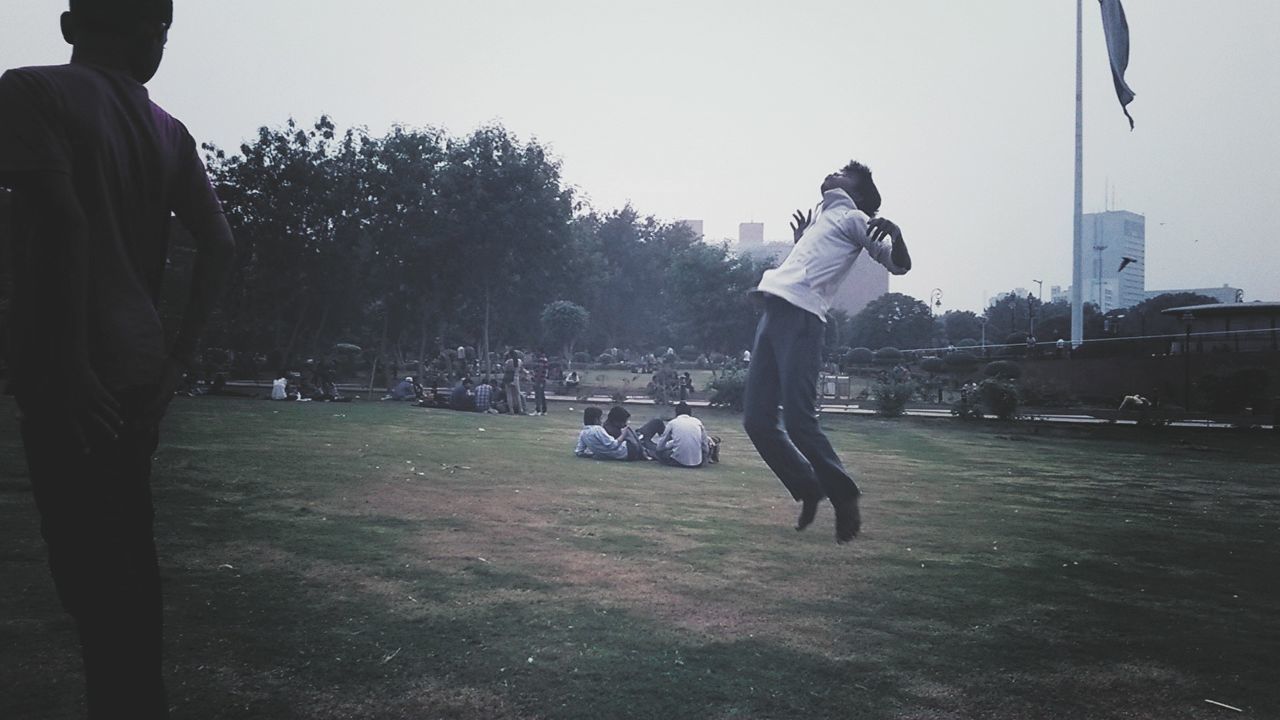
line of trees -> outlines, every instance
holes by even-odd
[[[206,162],[239,244],[231,283],[205,337],[205,344],[245,353],[271,353],[285,363],[320,356],[336,343],[352,343],[375,353],[383,363],[410,366],[458,344],[498,350],[507,346],[542,347],[552,353],[578,348],[628,347],[641,351],[692,345],[704,351],[738,352],[750,343],[756,315],[745,295],[766,266],[701,241],[684,226],[644,216],[629,206],[602,213],[583,204],[561,178],[559,162],[536,140],[522,141],[500,125],[487,125],[461,137],[433,128],[394,128],[383,137],[358,128],[340,132],[330,118],[322,117],[308,127],[290,119],[283,127],[263,128],[235,154],[206,144]],[[567,337],[564,323],[543,323],[549,307],[580,308],[584,321]],[[181,271],[165,290],[165,312],[179,312],[186,280]],[[177,233],[174,261],[180,271],[186,239]]]
[[[323,355],[336,344],[356,344],[383,365],[414,366],[445,348],[468,344],[482,352],[516,346],[562,353],[615,347],[650,353],[669,347],[735,355],[750,344],[757,316],[746,295],[769,264],[702,242],[683,224],[663,222],[629,207],[600,212],[579,200],[561,178],[559,161],[536,141],[521,141],[500,125],[486,125],[460,137],[435,128],[396,127],[381,137],[359,128],[339,131],[330,118],[322,117],[307,127],[290,120],[283,127],[264,127],[235,154],[206,144],[206,162],[237,238],[238,254],[231,283],[211,322],[204,344],[248,355],[267,355],[286,365]],[[950,311],[936,318],[927,303],[902,293],[887,293],[853,316],[835,309],[828,319],[826,345],[832,351],[850,347],[918,349],[987,339],[988,344],[1024,341],[1034,317],[1035,334],[1042,343],[1069,336],[1070,305],[1007,293],[982,312]],[[1165,307],[1214,301],[1199,295],[1174,293],[1104,317],[1091,303],[1085,306],[1085,339],[1178,332],[1176,320],[1159,314]],[[176,316],[185,298],[191,242],[176,228],[161,312]],[[7,239],[8,194],[0,191],[0,240]],[[0,328],[7,310],[7,293],[0,291]]]
[[[1064,300],[1042,303],[1035,297],[1008,293],[1001,295],[980,314],[966,310],[953,310],[935,317],[926,302],[901,293],[886,293],[852,316],[835,309],[829,317],[826,342],[828,349],[863,347],[873,350],[888,347],[905,350],[981,344],[984,339],[987,345],[1024,344],[1028,335],[1034,335],[1040,343],[1053,343],[1059,338],[1070,338],[1070,303]],[[1100,313],[1096,305],[1086,302],[1084,309],[1084,339],[1089,340],[1177,335],[1183,327],[1178,319],[1161,313],[1167,308],[1218,302],[1214,298],[1193,293],[1168,293],[1144,301],[1132,307]]]

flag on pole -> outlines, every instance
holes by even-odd
[[[1124,74],[1127,68],[1129,56],[1129,31],[1124,11],[1119,0],[1100,0],[1103,27],[1116,94],[1132,130],[1135,122],[1126,107],[1136,96],[1124,80]]]

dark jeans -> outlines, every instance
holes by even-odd
[[[546,414],[547,408],[545,390],[545,383],[534,383],[535,399],[535,412]]]
[[[797,500],[830,498],[833,503],[841,503],[861,493],[858,486],[845,469],[819,425],[816,403],[817,385],[825,326],[819,317],[771,295],[766,300],[764,314],[758,325],[748,371],[744,403],[744,428],[763,459]],[[780,425],[779,404],[782,408]]]
[[[168,715],[161,669],[162,611],[160,579],[153,535],[153,512],[150,485],[151,459],[159,440],[156,426],[127,425],[118,440],[95,444],[88,454],[81,454],[61,423],[41,413],[40,403],[20,402],[24,415],[21,427],[29,473],[49,555],[50,568],[61,604],[76,622],[83,655],[90,718],[164,718]],[[119,394],[125,418],[136,417],[152,390]]]

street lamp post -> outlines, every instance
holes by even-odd
[[[1032,282],[1036,283],[1038,288],[1037,297],[1037,306],[1034,313],[1029,312],[1030,320],[1030,333],[1033,337],[1035,334],[1035,322],[1043,304],[1043,280],[1033,279]]]
[[[1190,398],[1191,387],[1190,380],[1190,344],[1192,325],[1194,317],[1193,313],[1187,312],[1180,317],[1186,324],[1183,352],[1184,356],[1184,408],[1188,413],[1191,409]]]
[[[938,288],[934,288],[931,293],[930,300],[931,309],[936,315],[936,311],[941,308],[942,291]]]
[[[985,358],[986,354],[985,329],[988,320],[985,316],[981,316],[978,318],[981,328],[981,343],[982,353]]]

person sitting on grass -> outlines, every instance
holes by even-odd
[[[656,445],[656,458],[662,463],[676,467],[693,468],[706,464],[711,454],[711,441],[701,421],[693,416],[688,403],[680,402],[675,407],[676,416],[667,423],[664,431],[658,439]]]
[[[628,460],[631,452],[625,440],[613,438],[601,425],[602,412],[600,408],[592,406],[585,408],[583,416],[583,427],[579,435],[577,445],[574,452],[579,457],[587,457],[602,460]]]
[[[483,378],[480,382],[474,389],[474,411],[484,413],[496,413],[497,411],[493,406],[494,387],[489,383],[489,378]]]
[[[463,377],[454,387],[451,392],[449,405],[451,409],[461,411],[469,411],[474,409],[475,403],[471,391],[472,381],[467,377]]]
[[[651,459],[656,458],[656,446],[653,439],[663,432],[665,425],[663,420],[656,418],[649,420],[638,432],[627,424],[631,415],[623,406],[613,406],[603,424],[605,431],[613,438],[622,440],[628,444],[628,460]]]

